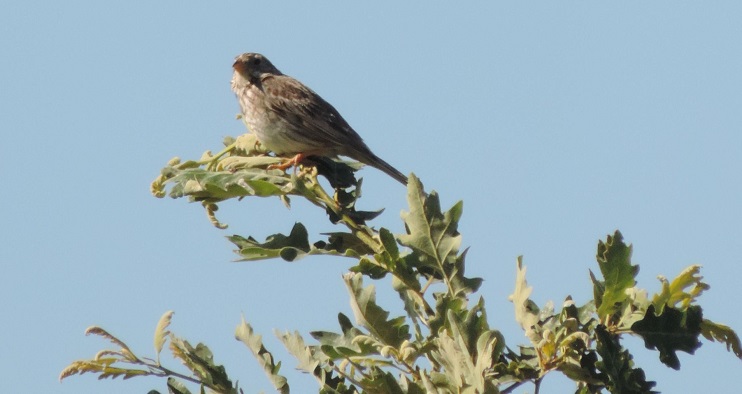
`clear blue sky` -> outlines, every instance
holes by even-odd
[[[515,258],[522,254],[539,304],[571,295],[581,303],[592,295],[587,269],[595,269],[595,243],[618,228],[634,246],[634,261],[640,264],[639,287],[658,290],[657,274],[673,277],[690,264],[701,264],[712,289],[701,298],[706,317],[742,330],[742,315],[738,311],[742,209],[742,5],[738,2],[477,2],[471,5],[431,5],[426,2],[379,2],[363,5],[340,1],[316,2],[310,7],[276,2],[223,2],[188,5],[177,1],[108,3],[88,1],[6,3],[0,13],[0,181],[0,264],[0,385],[3,392],[124,393],[166,390],[162,380],[97,381],[90,375],[57,382],[58,373],[73,359],[90,357],[108,343],[82,334],[93,323],[107,328],[144,355],[152,355],[151,334],[161,313],[176,310],[172,330],[194,342],[204,341],[248,392],[273,391],[247,349],[232,337],[243,313],[283,363],[295,393],[316,391],[312,378],[294,371],[295,362],[272,336],[272,329],[337,330],[336,313],[351,314],[341,277],[349,261],[314,257],[297,262],[232,263],[231,244],[223,237],[234,233],[262,237],[289,230],[296,220],[305,223],[314,234],[332,230],[321,212],[297,201],[289,212],[276,200],[249,200],[224,205],[218,215],[232,226],[224,232],[210,226],[199,204],[150,197],[149,183],[170,157],[197,158],[206,149],[218,150],[223,136],[243,133],[243,125],[234,118],[239,109],[229,87],[233,57],[242,52],[263,52],[284,72],[300,79],[333,103],[376,153],[404,172],[415,172],[429,189],[439,190],[445,207],[464,199],[464,214],[460,229],[469,247],[468,273],[486,278],[480,293],[486,298],[490,324],[503,330],[511,346],[527,341],[516,325],[507,295],[513,290]],[[638,364],[663,392],[728,392],[737,385],[740,362],[720,345],[705,342],[693,357],[681,353],[681,372],[666,369],[637,339],[627,338]],[[405,206],[405,189],[377,170],[364,168],[364,209],[388,208],[374,224],[403,232],[398,214]],[[573,384],[555,375],[546,379],[543,392],[572,392]],[[399,311],[395,295],[379,295],[380,304]]]

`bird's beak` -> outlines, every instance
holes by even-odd
[[[239,60],[236,60],[233,65],[233,69],[240,73],[242,75],[246,75],[247,73],[246,63]]]

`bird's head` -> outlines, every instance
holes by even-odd
[[[260,54],[256,53],[245,53],[236,57],[235,61],[233,65],[234,70],[244,78],[249,80],[253,79],[257,79],[266,74],[277,75],[281,75],[281,73],[267,58]]]

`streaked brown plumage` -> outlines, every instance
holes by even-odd
[[[407,177],[372,152],[362,139],[342,117],[335,108],[306,86],[294,78],[283,74],[265,57],[256,53],[246,53],[237,57],[233,66],[234,72],[231,84],[240,104],[243,117],[249,129],[255,134],[262,145],[279,156],[294,156],[284,167],[297,164],[305,157],[311,155],[332,157],[343,155],[379,169],[403,184],[407,184]]]

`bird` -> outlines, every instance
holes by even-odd
[[[297,165],[308,156],[334,157],[345,156],[379,169],[404,185],[408,182],[407,177],[391,165],[374,154],[359,135],[333,106],[308,87],[296,79],[282,73],[264,56],[258,53],[245,53],[236,57],[233,66],[234,71],[230,86],[238,99],[243,120],[262,146],[280,157],[292,157],[274,168],[284,169]]]

